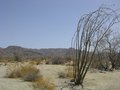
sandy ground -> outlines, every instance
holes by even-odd
[[[56,88],[56,90],[120,90],[120,71],[116,71],[110,72],[100,73],[100,72],[95,70],[91,70],[88,72],[86,77],[84,81],[84,87],[83,89],[79,89],[81,88],[79,87],[70,88],[70,86],[64,87],[69,84],[66,83],[69,82],[69,79],[62,79],[58,78],[58,73],[60,72],[64,72],[66,67],[67,66],[57,65],[39,65],[36,67],[40,68],[41,73],[44,77],[48,78],[49,81],[55,84]],[[19,79],[13,79],[5,78],[6,66],[2,66],[4,65],[0,66],[0,90],[33,90],[32,85],[32,83],[28,82],[24,82],[23,80]]]

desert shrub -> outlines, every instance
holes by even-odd
[[[10,78],[21,78],[26,81],[31,81],[35,80],[35,79],[37,76],[39,72],[39,68],[38,70],[34,65],[28,64],[24,65],[16,65],[15,67],[15,65],[8,67],[9,69],[8,68],[9,72],[8,74],[7,72],[7,77]]]
[[[16,78],[20,77],[20,71],[19,73],[18,69],[21,65],[18,63],[8,63],[7,66],[6,73],[6,77],[11,78]]]
[[[73,67],[71,66],[67,66],[66,70],[65,68],[66,76],[68,78],[73,78]]]
[[[37,61],[29,61],[29,64],[34,65],[36,65],[41,64]]]
[[[32,65],[31,65],[27,64],[29,65],[23,66],[20,70],[22,79],[26,81],[34,81],[37,77],[40,71],[39,70],[39,69]]]
[[[61,78],[66,78],[66,73],[64,72],[58,72],[58,77]]]
[[[41,64],[41,63],[40,59],[39,62],[37,59],[36,64],[37,65]]]
[[[33,85],[34,89],[35,90],[55,90],[55,85],[54,84],[49,82],[50,80],[45,78],[41,76],[40,76],[35,79],[37,80],[35,80]]]
[[[26,62],[30,64],[37,65],[41,64],[42,60],[39,58],[31,58],[23,60],[23,62]]]
[[[67,66],[73,66],[73,61],[68,61],[64,64]]]
[[[48,60],[47,59],[45,64],[50,64],[50,61]]]
[[[73,67],[71,66],[66,66],[65,70],[62,72],[58,72],[58,77],[61,78],[73,78]]]
[[[64,64],[65,63],[65,59],[61,57],[53,57],[51,60],[52,64]]]

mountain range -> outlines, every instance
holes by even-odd
[[[6,58],[14,57],[14,55],[18,55],[17,56],[25,59],[28,58],[37,58],[45,56],[50,57],[65,57],[71,55],[73,49],[71,48],[53,48],[41,49],[37,49],[25,48],[18,46],[9,46],[6,48],[0,48],[0,59],[2,57],[3,58],[7,57]]]

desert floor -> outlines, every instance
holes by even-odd
[[[65,70],[66,66],[62,65],[38,65],[37,68],[40,68],[40,72],[44,77],[48,78],[49,81],[55,84],[56,88],[56,90],[116,90],[120,90],[120,72],[119,70],[111,72],[107,72],[101,73],[97,70],[92,69],[88,72],[86,77],[84,81],[84,87],[85,88],[81,89],[81,87],[77,87],[77,86],[72,88],[70,87],[68,83],[69,83],[70,79],[64,79],[66,78],[62,79],[58,78],[58,73],[61,72],[65,72]],[[1,65],[0,68],[0,90],[33,90],[32,83],[30,82],[26,82],[20,79],[17,79],[5,78],[6,70],[7,66]]]

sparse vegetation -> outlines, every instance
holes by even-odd
[[[36,67],[35,67],[33,63],[31,65],[30,63],[22,65],[19,63],[14,63],[12,64],[13,63],[9,64],[7,69],[7,73],[6,77],[11,78],[21,78],[25,81],[28,81],[33,82],[33,86],[35,90],[42,90],[40,89],[45,90],[55,90],[55,88],[54,84],[50,83],[49,80],[44,77],[40,74],[40,70]]]

